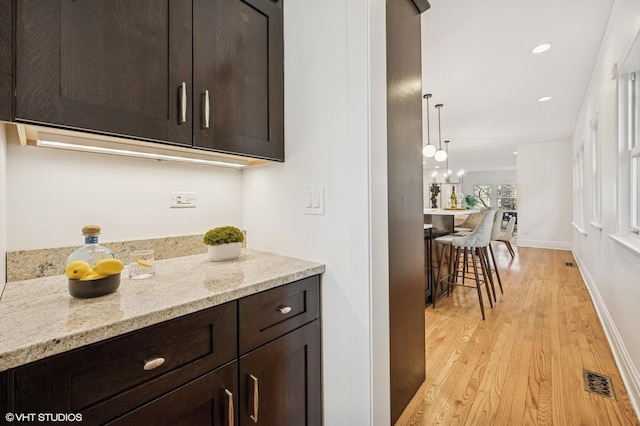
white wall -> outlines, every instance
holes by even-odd
[[[518,245],[523,246],[570,250],[572,245],[572,195],[571,140],[559,140],[554,141],[520,145],[517,150],[518,220]]]
[[[628,249],[608,236],[623,235],[624,227],[619,228],[617,219],[627,194],[619,189],[617,178],[618,169],[617,165],[618,135],[617,80],[612,78],[613,65],[622,66],[630,48],[640,29],[640,3],[634,0],[616,0],[596,66],[575,127],[573,139],[573,152],[577,151],[583,143],[585,152],[584,205],[586,223],[584,233],[573,230],[573,251],[593,298],[610,341],[620,370],[636,412],[640,414],[640,337],[638,333],[640,289],[640,243],[636,243],[636,251]],[[602,215],[601,228],[592,224],[592,190],[593,184],[590,174],[591,154],[589,124],[598,115],[598,136],[601,144],[600,159],[602,169]]]
[[[7,241],[6,237],[7,233],[7,212],[6,207],[7,199],[6,195],[7,189],[7,165],[6,140],[5,125],[0,122],[0,295],[1,297],[6,281],[6,261]]]
[[[242,226],[242,172],[234,169],[96,154],[66,151],[36,147],[24,147],[11,140],[7,152],[8,161],[7,204],[7,247],[9,251],[83,244],[80,228],[87,223],[99,224],[102,228],[101,241],[105,242],[173,236],[202,234],[212,227],[227,224]],[[169,192],[174,190],[183,191],[195,191],[197,195],[197,208],[169,209]],[[8,136],[16,135],[14,130]]]
[[[253,247],[323,262],[328,266],[322,282],[324,423],[328,425],[389,425],[388,268],[386,206],[386,102],[384,0],[330,0],[322,2],[308,0],[285,3],[285,119],[286,163],[244,171],[244,221]],[[304,185],[324,185],[325,215],[302,215],[302,191]]]

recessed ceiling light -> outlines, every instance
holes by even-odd
[[[541,44],[536,46],[530,51],[535,54],[544,52],[550,49],[552,45],[549,43],[543,43]]]
[[[517,151],[514,151],[513,154],[516,155],[517,155]]]
[[[538,99],[539,102],[544,102],[548,101],[552,99],[552,96],[544,96]]]

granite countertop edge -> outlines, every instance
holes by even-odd
[[[24,285],[37,285],[43,283],[66,281],[64,276],[48,277],[7,284],[8,288],[0,301],[0,316],[3,320],[4,327],[0,324],[0,341],[0,372],[68,351],[115,337],[234,300],[325,272],[325,266],[319,263],[243,248],[242,266],[250,265],[252,261],[259,270],[261,263],[272,261],[278,265],[272,273],[268,273],[264,279],[249,276],[245,282],[233,284],[229,279],[230,285],[225,288],[223,275],[221,281],[214,283],[223,290],[178,300],[173,304],[163,302],[154,307],[138,309],[133,314],[111,320],[107,319],[96,325],[81,326],[78,330],[62,331],[60,328],[44,332],[41,338],[24,339],[17,333],[12,337],[6,329],[15,319],[19,323],[29,323],[29,328],[37,330],[37,325],[29,322],[30,309],[20,309],[19,300],[5,299],[13,286]],[[164,262],[164,267],[178,269],[182,263],[201,262],[204,255],[190,256],[159,261],[157,265]],[[59,294],[61,290],[57,289],[57,300],[74,300],[68,305],[82,306],[82,304],[108,298],[114,294],[93,299],[74,299],[68,295]],[[241,268],[232,261],[219,265],[205,265],[212,269],[229,270],[231,267],[235,274]],[[136,294],[125,294],[119,297],[135,300]],[[150,283],[144,283],[153,288],[152,280],[144,280]],[[195,283],[204,279],[200,276],[196,276]],[[44,324],[47,320],[46,314],[41,320]],[[21,322],[17,315],[25,317]],[[118,309],[121,303],[118,298]]]

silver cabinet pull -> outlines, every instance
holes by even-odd
[[[180,87],[180,114],[179,123],[181,124],[186,122],[187,116],[187,93],[186,82],[182,82],[181,86]]]
[[[205,89],[204,94],[204,101],[203,99],[204,105],[204,106],[203,128],[208,129],[210,126],[210,106],[209,91]]]
[[[283,314],[289,314],[287,313],[291,312],[292,308],[288,306],[280,306],[278,309],[279,312]]]
[[[253,383],[252,391],[253,389],[253,398],[252,396],[253,401],[252,414],[250,414],[250,418],[255,422],[253,423],[258,423],[259,400],[259,388],[258,379],[254,375],[250,374],[250,378]]]
[[[228,389],[224,389],[227,396],[227,403],[228,415],[227,426],[234,426],[234,411],[233,394]]]
[[[161,357],[157,357],[152,359],[144,361],[144,367],[143,367],[145,371],[149,371],[159,367],[164,364],[165,360],[165,359]]]

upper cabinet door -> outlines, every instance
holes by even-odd
[[[192,113],[191,109],[192,69],[192,5],[190,1],[178,0],[21,0],[16,3],[16,106],[15,113],[17,121],[43,123],[158,141],[188,145],[192,145]]]
[[[282,0],[194,0],[194,146],[220,151],[244,154],[267,159],[284,160],[284,90]]]

